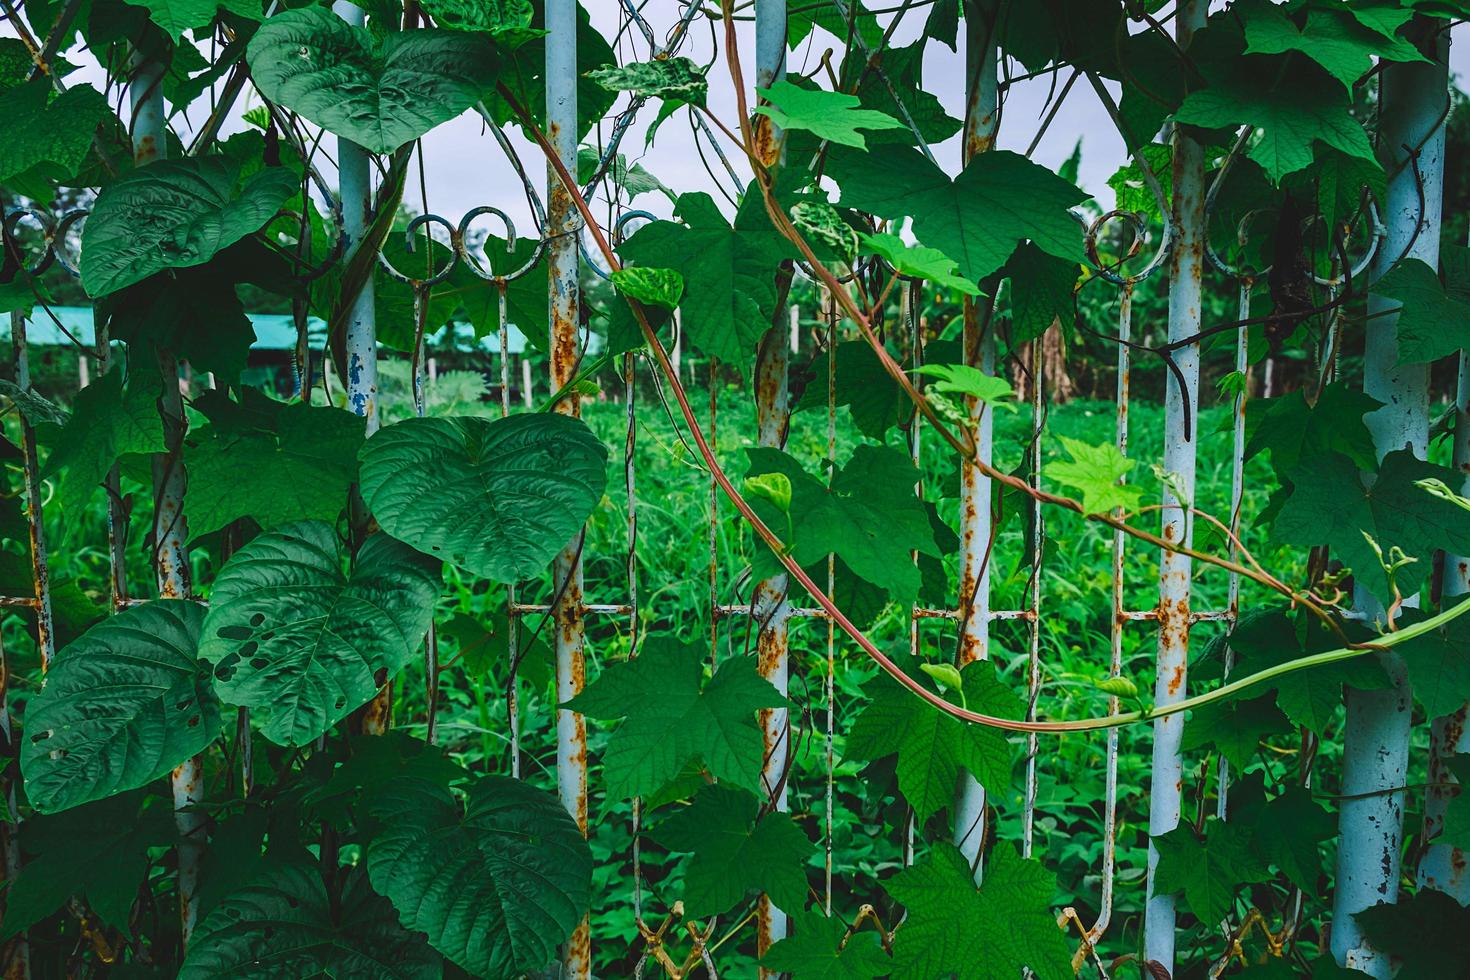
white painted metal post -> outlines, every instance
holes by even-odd
[[[794,355],[799,353],[800,331],[800,309],[798,305],[793,303],[790,307],[789,317],[790,323],[790,351]]]
[[[1390,975],[1390,961],[1368,945],[1353,915],[1380,902],[1396,903],[1400,876],[1404,793],[1384,791],[1405,785],[1413,698],[1402,663],[1396,655],[1379,657],[1394,683],[1390,689],[1373,691],[1346,690],[1342,793],[1348,797],[1341,804],[1331,947],[1339,963],[1383,979]],[[1390,179],[1382,212],[1387,234],[1369,270],[1374,282],[1404,257],[1416,257],[1437,268],[1442,194],[1447,86],[1448,32],[1439,32],[1438,62],[1388,65],[1380,75],[1379,148]],[[1386,405],[1365,417],[1379,457],[1406,447],[1423,458],[1428,442],[1428,364],[1398,365],[1397,316],[1383,313],[1399,305],[1396,301],[1370,293],[1366,328],[1364,390]],[[1355,607],[1371,622],[1385,611],[1379,599],[1360,587],[1355,594]]]
[[[572,197],[548,162],[548,288],[550,331],[550,388],[556,392],[571,381],[578,370],[580,297],[578,243],[581,220]],[[545,46],[546,110],[546,136],[562,164],[572,173],[576,173],[578,140],[576,0],[547,0],[544,19],[549,41]],[[561,704],[581,693],[585,678],[581,545],[584,533],[578,532],[554,561],[553,572],[557,700]],[[557,712],[557,770],[560,798],[583,834],[587,834],[588,785],[586,724],[583,715],[559,708]],[[591,975],[590,922],[584,916],[563,951],[562,976],[571,980],[584,980]],[[580,416],[579,396],[572,391],[556,405],[557,412]]]
[[[1172,222],[1175,236],[1170,261],[1168,340],[1181,340],[1198,334],[1201,326],[1201,299],[1206,230],[1203,147],[1187,134],[1177,129],[1174,135]],[[1191,344],[1173,353],[1178,372],[1166,381],[1164,469],[1174,475],[1179,495],[1169,488],[1164,489],[1161,534],[1166,541],[1188,544],[1193,536],[1188,509],[1194,493],[1198,421],[1199,344]],[[1165,549],[1160,555],[1155,704],[1165,705],[1185,698],[1190,625],[1191,559]],[[1151,775],[1149,829],[1152,838],[1177,828],[1181,812],[1183,715],[1174,715],[1154,721]],[[1157,894],[1153,885],[1159,852],[1150,844],[1144,943],[1145,957],[1174,971],[1176,909],[1174,896]],[[1204,26],[1208,5],[1204,0],[1181,3],[1176,18],[1176,38],[1186,49],[1195,31]]]
[[[758,347],[755,378],[759,446],[784,448],[789,424],[788,339],[780,328],[780,310]],[[752,598],[752,616],[757,627],[758,670],[785,696],[789,681],[788,629],[790,612],[787,576],[783,573],[757,583]],[[787,0],[756,0],[756,86],[765,88],[784,77],[786,72]],[[790,752],[790,721],[787,709],[763,709],[759,712],[765,750],[762,783],[780,812],[788,809],[787,769]],[[757,949],[760,956],[788,933],[788,916],[763,894],[759,900]],[[779,164],[779,133],[771,126],[768,143],[761,149],[769,166]],[[779,975],[762,967],[758,974],[763,978]]]
[[[957,659],[960,666],[988,657],[990,611],[989,560],[992,532],[992,481],[967,462],[961,467],[961,562],[958,600],[961,619]],[[998,121],[997,82],[997,50],[992,27],[996,10],[994,0],[968,0],[965,4],[966,102],[961,163],[968,164],[974,156],[993,149]],[[957,791],[953,817],[953,840],[970,863],[978,882],[985,835],[986,794],[979,782],[965,772]],[[993,375],[995,369],[995,340],[986,310],[968,298],[963,309],[964,362]],[[981,401],[967,398],[977,456],[984,464],[991,462],[993,445],[993,415]]]

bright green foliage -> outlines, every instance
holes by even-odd
[[[220,570],[212,591],[199,656],[214,664],[215,687],[223,701],[257,710],[263,735],[280,745],[306,745],[377,694],[381,672],[391,679],[416,652],[428,630],[440,582],[439,563],[381,534],[369,537],[359,550],[350,575],[343,573],[338,537],[332,525],[305,520],[259,536],[246,545]]]
[[[516,642],[519,651],[511,649],[510,619],[502,605],[492,612],[477,617],[462,613],[456,613],[435,625],[440,638],[450,638],[458,645],[458,655],[468,675],[478,680],[489,678],[497,665],[507,665],[517,660],[518,677],[539,690],[547,690],[554,677],[554,656],[544,637],[530,629],[517,630]]]
[[[1070,461],[1051,461],[1042,469],[1046,478],[1080,493],[1083,510],[1087,513],[1107,513],[1115,508],[1130,511],[1138,507],[1143,495],[1141,487],[1120,482],[1136,465],[1136,461],[1126,458],[1112,442],[1093,446],[1071,437],[1059,436],[1061,442],[1071,457]]]
[[[693,342],[710,355],[732,364],[742,364],[752,358],[756,343],[772,325],[777,299],[774,273],[780,259],[795,257],[795,248],[772,228],[758,191],[747,192],[733,226],[727,223],[710,196],[700,191],[681,195],[675,214],[683,223],[656,221],[639,228],[618,250],[635,265],[671,269],[679,273],[686,283],[698,283],[700,288],[688,291],[681,301],[684,328]]]
[[[1050,907],[1056,881],[1038,862],[1022,859],[1010,842],[1000,842],[987,857],[982,886],[976,890],[970,866],[958,849],[946,842],[938,842],[923,860],[886,880],[883,888],[907,909],[908,918],[894,936],[892,980],[925,980],[948,975],[960,980],[979,980],[1019,974],[1024,966],[1041,980],[1061,980],[1072,977],[1071,943],[1057,925]]]
[[[124,0],[129,3],[147,9],[151,20],[177,44],[185,31],[206,26],[214,19],[217,10],[221,8],[248,19],[258,20],[262,12],[259,0]]]
[[[671,311],[677,307],[685,286],[681,276],[673,270],[634,266],[614,271],[610,278],[616,288],[625,295],[642,303],[660,307]]]
[[[99,196],[82,234],[81,282],[93,297],[108,295],[162,270],[201,266],[221,250],[261,228],[296,191],[296,179],[286,168],[266,168],[244,178],[241,166],[222,156],[159,162],[134,170],[108,185]]]
[[[1427,578],[1434,550],[1451,547],[1458,553],[1470,553],[1470,512],[1415,485],[1418,480],[1437,479],[1449,484],[1456,479],[1450,471],[1415,458],[1408,450],[1399,450],[1386,455],[1377,476],[1366,485],[1356,463],[1336,453],[1305,460],[1290,474],[1294,488],[1273,525],[1273,535],[1280,542],[1308,546],[1325,543],[1353,572],[1356,580],[1384,600],[1392,599],[1387,574],[1365,534],[1378,543],[1387,561],[1389,549],[1394,546],[1416,561],[1398,569],[1394,581],[1401,594],[1409,595]]]
[[[265,530],[301,519],[333,522],[346,506],[348,490],[357,477],[356,455],[363,441],[364,420],[342,409],[273,402],[252,388],[242,388],[243,405],[209,394],[198,403],[212,415],[212,423],[189,433],[184,456],[190,482],[184,508],[190,535],[196,539],[247,516]]]
[[[113,464],[125,455],[162,452],[165,448],[162,425],[158,412],[158,374],[139,373],[124,386],[123,371],[118,367],[78,392],[73,412],[54,443],[42,475],[48,478],[60,473],[58,496],[62,508],[71,518],[79,518]]]
[[[569,708],[597,719],[627,719],[612,733],[602,760],[609,796],[623,798],[652,794],[677,776],[692,763],[700,763],[714,778],[752,790],[759,789],[764,744],[754,716],[757,709],[781,707],[787,703],[777,690],[756,672],[754,658],[727,659],[701,689],[702,660],[697,651],[667,637],[651,637],[635,659],[609,666],[582,694],[566,703]]]
[[[1399,977],[1451,977],[1462,971],[1461,941],[1470,928],[1470,909],[1443,892],[1423,887],[1412,896],[1400,896],[1396,904],[1379,904],[1355,915],[1360,928],[1373,947],[1391,955],[1402,964]]]
[[[1234,821],[1227,822],[1211,817],[1206,820],[1204,835],[1199,837],[1191,826],[1183,825],[1152,840],[1159,854],[1154,887],[1160,893],[1182,893],[1190,911],[1204,923],[1217,923],[1230,914],[1234,907],[1235,895],[1241,885],[1269,880],[1267,866],[1252,850],[1252,830]]]
[[[134,903],[148,873],[150,849],[173,845],[175,838],[171,803],[138,791],[90,803],[53,816],[38,817],[25,821],[19,837],[28,860],[6,890],[6,906],[0,939],[7,939],[45,918],[75,896],[84,900],[111,927],[130,933]]]
[[[226,898],[197,927],[179,974],[180,980],[212,980],[225,977],[258,980],[277,977],[358,976],[398,980],[433,980],[443,973],[439,956],[400,924],[393,906],[368,886],[367,874],[358,869],[346,869],[340,899],[334,906],[324,886],[318,865],[304,854],[297,860],[269,862],[249,885]]]
[[[912,412],[912,404],[885,369],[865,340],[839,341],[836,347],[836,362],[833,383],[835,405],[849,407],[853,422],[864,435],[880,441],[887,431]],[[811,365],[810,379],[794,410],[826,410],[830,351],[816,356]]]
[[[1279,7],[1266,1],[1237,5],[1236,9],[1245,14],[1246,54],[1281,54],[1299,52],[1316,61],[1349,90],[1354,82],[1371,68],[1373,55],[1393,62],[1428,61],[1412,44],[1392,32],[1380,32],[1367,26],[1345,5],[1335,10],[1325,7],[1315,7],[1308,10],[1302,23],[1292,19]]]
[[[575,823],[556,797],[508,777],[482,776],[470,783],[463,804],[446,788],[418,778],[395,779],[368,800],[368,810],[380,828],[373,834],[364,858],[373,887],[392,901],[405,928],[426,933],[432,946],[473,976],[513,976],[542,966],[555,958],[557,946],[569,937],[590,901],[592,856]]]
[[[883,673],[864,688],[871,699],[853,724],[847,739],[845,758],[872,761],[897,753],[897,785],[921,822],[952,803],[961,769],[993,792],[1004,792],[1009,788],[1013,757],[1004,731],[965,723],[927,704]],[[1024,709],[1014,694],[996,677],[992,664],[978,661],[963,668],[963,701],[970,710],[1003,718],[1021,718]],[[911,677],[919,674],[919,662],[908,656],[894,658]],[[961,692],[951,692],[948,699],[959,700]]]
[[[1374,292],[1401,302],[1396,323],[1400,364],[1430,362],[1454,353],[1470,344],[1470,300],[1446,289],[1433,268],[1418,258],[1405,258],[1373,286]]]
[[[500,56],[488,35],[458,31],[416,30],[390,34],[378,41],[368,30],[350,26],[325,7],[309,7],[277,14],[262,25],[250,42],[247,55],[253,80],[266,97],[330,131],[377,153],[389,153],[476,104],[492,88],[500,66]]]
[[[980,295],[980,290],[976,285],[958,274],[956,262],[937,249],[908,244],[896,235],[881,233],[862,235],[863,248],[881,257],[901,276],[925,279],[970,296]]]
[[[870,928],[860,930],[848,937],[848,927],[840,918],[825,916],[815,909],[789,915],[794,934],[774,944],[760,962],[767,969],[789,972],[798,980],[865,980],[884,975],[889,968],[889,957],[882,947],[878,933]]]
[[[685,870],[683,897],[687,916],[698,919],[725,912],[752,892],[766,893],[779,908],[801,908],[809,887],[803,866],[815,848],[787,813],[771,811],[760,816],[757,798],[747,791],[716,783],[702,787],[689,805],[671,815],[655,827],[649,836],[671,851],[693,853]]]
[[[27,704],[27,737],[21,742],[21,767],[29,803],[40,812],[56,812],[149,784],[208,746],[220,729],[220,713],[207,668],[196,656],[204,613],[200,606],[179,600],[161,600],[129,609],[102,621],[59,653],[47,674],[45,686]]]
[[[993,408],[1002,408],[1015,411],[1014,391],[1009,382],[1001,377],[987,374],[979,368],[963,364],[925,364],[915,369],[915,374],[939,378],[931,387],[940,393],[959,395],[973,398]]]
[[[767,116],[780,128],[810,131],[821,140],[866,150],[866,142],[859,130],[897,129],[904,127],[900,121],[885,113],[859,107],[861,100],[857,96],[820,89],[803,88],[783,79],[775,82],[768,88],[758,88],[757,93],[771,104],[757,106],[753,112]]]
[[[549,413],[519,415],[493,421],[478,417],[409,419],[378,431],[361,449],[360,489],[365,502],[383,530],[422,552],[497,581],[512,582],[542,569],[576,532],[601,499],[606,483],[607,449],[578,418]]]
[[[819,254],[828,253],[838,262],[850,267],[860,248],[860,237],[857,231],[826,201],[815,198],[807,198],[799,201],[790,208],[789,214],[792,224],[804,240]]]
[[[1161,221],[1163,217],[1157,197],[1149,186],[1143,170],[1135,158],[1128,162],[1107,179],[1108,186],[1114,191],[1116,206],[1121,210],[1139,212],[1152,219]],[[1165,196],[1164,203],[1167,207],[1172,199],[1172,184],[1168,177],[1172,158],[1172,147],[1166,144],[1150,143],[1138,148],[1137,152],[1157,180]]]
[[[629,63],[614,67],[603,68],[587,73],[588,77],[610,91],[617,92],[631,92],[637,96],[689,103],[703,107],[707,96],[708,86],[704,69],[686,57],[674,57],[655,61]]]
[[[83,85],[56,95],[48,79],[42,78],[18,85],[0,94],[0,118],[6,119],[6,136],[0,143],[0,182],[7,182],[39,167],[44,175],[53,179],[68,179],[84,164],[99,125],[113,116],[107,101],[95,88]]]
[[[1001,268],[1021,241],[1029,239],[1046,253],[1078,263],[1083,261],[1081,228],[1067,210],[1088,197],[1074,185],[1016,153],[1000,150],[977,155],[959,176],[953,180],[915,149],[897,146],[880,146],[865,154],[849,151],[831,156],[829,171],[842,189],[841,204],[892,219],[912,218],[913,232],[921,242],[956,260],[961,276],[977,283]]]

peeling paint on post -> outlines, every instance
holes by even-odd
[[[1201,326],[1201,300],[1206,231],[1203,147],[1186,133],[1178,130],[1174,133],[1172,223],[1175,237],[1170,262],[1168,338],[1171,342],[1198,334]],[[1192,561],[1171,551],[1161,551],[1159,572],[1158,641],[1154,700],[1160,706],[1185,698],[1189,642]],[[1194,343],[1173,353],[1178,382],[1166,382],[1164,468],[1176,477],[1176,485],[1185,497],[1193,498],[1198,428],[1199,346]],[[1183,715],[1174,715],[1154,721],[1148,834],[1155,838],[1178,827],[1181,812]],[[1148,855],[1147,898],[1144,931],[1144,955],[1174,972],[1176,910],[1174,894],[1156,894],[1154,881],[1159,852],[1150,844]],[[1193,535],[1186,502],[1166,486],[1164,491],[1161,536],[1167,541],[1187,544]],[[1176,37],[1181,47],[1187,48],[1195,31],[1204,26],[1208,4],[1201,0],[1181,4],[1176,19]]]
[[[788,379],[790,336],[779,306],[773,322],[759,344],[754,375],[759,446],[784,448],[789,424]],[[785,695],[789,684],[788,628],[790,613],[787,576],[783,573],[764,580],[755,585],[750,612],[757,630],[758,669],[761,675]],[[787,0],[758,0],[755,7],[756,49],[755,85],[764,89],[786,74]],[[790,751],[790,721],[787,709],[760,709],[759,719],[764,741],[763,787],[781,812],[789,808],[786,776]],[[763,956],[771,945],[788,935],[788,913],[774,906],[764,894],[757,904],[757,954]],[[765,115],[756,117],[757,150],[768,166],[779,163],[780,134]],[[763,979],[780,975],[763,967],[758,974]]]
[[[1383,979],[1390,975],[1390,961],[1367,944],[1353,915],[1375,904],[1398,901],[1405,794],[1380,792],[1406,783],[1412,702],[1408,680],[1399,656],[1380,656],[1394,686],[1374,691],[1346,690],[1342,790],[1344,795],[1377,794],[1341,802],[1331,945],[1338,963]],[[1370,268],[1370,280],[1375,282],[1403,256],[1420,258],[1437,269],[1445,141],[1443,123],[1448,95],[1448,32],[1440,32],[1438,62],[1388,65],[1380,75],[1379,144],[1389,179],[1382,215],[1387,234]],[[1399,302],[1369,293],[1364,360],[1364,390],[1386,405],[1365,417],[1378,457],[1406,447],[1423,459],[1428,443],[1428,364],[1398,364],[1397,315],[1383,315]],[[1353,605],[1371,621],[1383,615],[1383,604],[1359,587]],[[1410,161],[1404,147],[1420,147],[1416,168]],[[1422,30],[1426,23],[1418,20],[1409,30]]]
[[[961,622],[957,661],[960,666],[988,657],[990,609],[988,558],[992,534],[992,481],[971,464],[961,467],[961,561],[958,599]],[[967,0],[965,7],[966,78],[967,85],[962,154],[964,164],[994,146],[997,117],[997,52],[992,25],[995,11],[993,0]],[[977,883],[981,875],[980,856],[985,836],[986,793],[981,784],[967,773],[963,775],[956,795],[953,833],[955,842],[974,870]],[[964,362],[993,375],[995,368],[995,343],[987,310],[968,298],[964,304]],[[993,414],[977,399],[967,399],[977,457],[988,464],[993,447]]]
[[[154,348],[161,381],[159,408],[164,430],[165,453],[153,457],[154,500],[153,544],[158,597],[184,599],[192,597],[192,580],[187,545],[188,533],[183,510],[186,475],[183,468],[182,449],[186,425],[178,379],[179,367],[175,354],[163,348]],[[196,893],[207,825],[205,817],[194,809],[203,797],[203,756],[196,755],[175,768],[170,776],[178,837],[178,881],[182,935],[186,948],[197,919]],[[134,160],[140,166],[164,158],[167,148],[162,86],[163,68],[157,62],[136,60],[130,90]]]
[[[47,550],[44,533],[42,506],[43,497],[35,431],[25,413],[18,413],[20,422],[26,502],[27,529],[31,551],[37,627],[37,648],[43,672],[49,667],[55,654],[55,645]],[[17,387],[23,391],[29,391],[31,386],[25,315],[19,311],[13,311],[10,316]]]
[[[564,188],[554,168],[548,163],[548,208],[547,221],[551,391],[558,391],[577,374],[579,356],[578,345],[580,309],[578,244],[581,221],[571,194]],[[574,174],[577,167],[578,126],[577,95],[576,0],[546,0],[545,28],[556,43],[546,44],[546,136],[560,160]],[[557,701],[564,702],[582,692],[585,679],[584,638],[581,549],[584,533],[578,532],[554,561],[553,574]],[[557,709],[557,774],[560,799],[586,837],[588,798],[586,722],[581,714]],[[562,976],[572,980],[591,976],[590,921],[584,917],[563,949]],[[557,404],[556,412],[580,416],[579,394],[572,392]]]

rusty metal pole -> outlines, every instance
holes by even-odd
[[[179,385],[179,365],[175,353],[160,347],[154,349],[162,386],[159,403],[166,451],[153,459],[154,509],[153,544],[158,597],[184,600],[192,596],[192,579],[187,546],[188,533],[183,510],[186,482],[182,454],[186,422]],[[178,833],[179,899],[183,941],[187,947],[197,918],[196,892],[207,821],[195,808],[203,797],[203,759],[199,754],[176,767],[170,778]],[[162,90],[163,66],[153,61],[137,58],[130,88],[134,164],[141,166],[167,157],[166,122]]]
[[[960,666],[988,658],[990,614],[989,555],[992,533],[992,481],[975,466],[964,462],[961,471],[961,557],[959,601],[961,620],[957,659]],[[965,0],[966,88],[962,158],[966,166],[976,155],[993,149],[998,121],[997,84],[997,50],[993,31],[996,9],[994,0]],[[983,787],[966,772],[957,791],[954,812],[954,840],[979,879],[985,834],[986,793]],[[964,362],[991,374],[995,373],[995,341],[988,307],[966,298],[963,310]],[[981,401],[967,398],[977,458],[988,465],[993,451],[993,415]]]
[[[1204,160],[1202,145],[1178,127],[1173,136],[1173,198],[1170,217],[1175,236],[1170,262],[1168,337],[1171,342],[1194,336],[1200,332],[1202,289],[1206,234]],[[1174,352],[1175,378],[1167,385],[1163,466],[1176,479],[1164,489],[1161,534],[1166,541],[1188,543],[1193,535],[1188,509],[1194,493],[1198,422],[1199,348],[1197,342]],[[1162,706],[1186,697],[1186,669],[1189,645],[1192,560],[1182,555],[1163,550],[1160,555],[1155,702]],[[1156,838],[1177,828],[1181,815],[1183,715],[1172,715],[1154,722],[1150,796],[1149,835]],[[1176,908],[1174,896],[1155,893],[1155,879],[1158,851],[1150,844],[1144,942],[1145,958],[1159,963],[1172,974],[1174,968]],[[1187,48],[1193,35],[1206,21],[1208,3],[1202,0],[1181,3],[1176,18],[1176,37],[1181,47]]]
[[[790,414],[788,385],[789,333],[778,305],[772,324],[759,343],[754,376],[759,446],[785,448]],[[757,628],[758,672],[785,696],[789,682],[788,632],[790,612],[787,577],[784,573],[766,579],[756,584],[750,610]],[[786,74],[787,0],[757,0],[755,8],[756,48],[755,86],[768,87]],[[787,709],[761,709],[759,717],[764,743],[763,786],[779,811],[789,809],[787,775],[790,746],[790,721]],[[758,955],[764,956],[769,947],[788,934],[788,915],[762,894],[758,906]],[[768,166],[780,163],[780,135],[773,126],[763,130],[769,137],[759,148]],[[780,975],[763,967],[758,971],[761,979]]]
[[[1388,792],[1406,783],[1413,695],[1400,657],[1379,655],[1393,683],[1389,689],[1371,691],[1347,690],[1341,803],[1331,946],[1338,963],[1384,979],[1391,974],[1391,962],[1367,943],[1353,915],[1373,905],[1398,901],[1405,793]],[[1418,258],[1438,268],[1448,82],[1448,32],[1440,31],[1436,62],[1388,65],[1380,75],[1378,147],[1389,178],[1382,215],[1387,233],[1369,271],[1373,283],[1405,257]],[[1379,457],[1407,447],[1423,459],[1428,445],[1429,365],[1398,363],[1397,315],[1384,315],[1399,303],[1370,291],[1364,355],[1364,390],[1386,405],[1365,417]],[[1353,605],[1370,623],[1384,615],[1380,598],[1358,587]],[[1428,27],[1421,19],[1410,30]]]
[[[578,371],[580,307],[578,240],[582,222],[571,195],[561,182],[554,167],[548,164],[547,181],[548,294],[550,329],[550,388],[555,392],[571,381]],[[576,0],[546,0],[545,25],[548,35],[545,58],[547,138],[563,165],[576,173],[578,146]],[[579,531],[554,561],[553,572],[557,701],[562,703],[581,693],[585,676],[581,547],[585,534]],[[583,715],[563,709],[557,709],[557,771],[560,799],[586,837],[587,831],[588,792],[586,724]],[[574,980],[591,976],[590,923],[584,916],[563,951],[563,977]],[[580,416],[579,395],[573,390],[556,405],[556,412]]]

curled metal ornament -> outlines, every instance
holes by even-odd
[[[449,257],[442,267],[430,269],[426,274],[417,276],[407,274],[396,268],[381,251],[378,257],[380,266],[396,280],[417,289],[424,289],[445,281],[462,263],[478,278],[503,286],[529,272],[541,258],[546,248],[545,239],[537,239],[537,246],[527,260],[514,270],[497,275],[474,257],[468,245],[468,230],[475,220],[486,215],[492,215],[500,219],[505,228],[505,245],[507,254],[514,254],[517,238],[513,222],[507,214],[496,207],[485,205],[470,210],[456,224],[439,215],[433,213],[416,216],[403,231],[405,250],[411,255],[416,251],[419,230],[432,224],[442,227],[448,238]]]
[[[1140,255],[1147,240],[1147,226],[1141,213],[1119,209],[1115,209],[1104,213],[1089,222],[1082,216],[1072,212],[1085,226],[1084,237],[1085,249],[1092,272],[1100,278],[1119,286],[1133,286],[1155,273],[1164,263],[1172,249],[1173,239],[1171,224],[1166,220],[1163,224],[1163,234],[1158,247],[1144,267],[1134,273],[1124,274],[1118,271],[1124,264]],[[1132,234],[1127,251],[1111,266],[1102,260],[1098,250],[1098,243],[1104,228],[1114,220],[1126,222]]]
[[[614,248],[620,247],[627,238],[627,225],[636,220],[652,222],[658,220],[657,216],[646,210],[636,209],[623,212],[616,219],[611,228],[611,240]],[[586,242],[578,232],[578,245],[582,260],[599,279],[610,280],[611,270],[600,262],[586,246]]]
[[[1382,222],[1375,202],[1370,201],[1366,213],[1369,228],[1367,246],[1361,256],[1345,271],[1330,277],[1321,276],[1314,272],[1312,278],[1316,285],[1327,288],[1335,288],[1366,273],[1386,237],[1386,229]],[[1270,264],[1259,270],[1235,267],[1221,255],[1207,237],[1205,243],[1206,256],[1217,270],[1239,282],[1254,281],[1268,275],[1271,269]],[[1244,214],[1237,225],[1237,244],[1243,248],[1250,240],[1250,228],[1257,216],[1265,213],[1265,209],[1254,209]],[[1314,224],[1320,221],[1320,214],[1314,214],[1309,221]]]
[[[7,212],[2,225],[5,247],[20,255],[22,244],[16,233],[21,222],[28,218],[35,222],[42,235],[40,255],[26,267],[26,272],[33,276],[42,274],[55,264],[75,278],[79,278],[78,256],[68,253],[66,242],[77,223],[85,219],[91,212],[87,209],[72,209],[54,220],[48,212],[28,207],[20,207]]]

